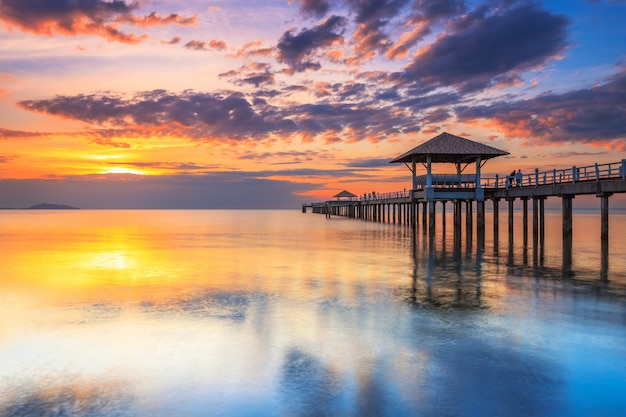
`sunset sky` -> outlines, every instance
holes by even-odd
[[[395,191],[410,187],[410,172],[401,164],[388,164],[389,160],[444,131],[508,151],[511,155],[488,162],[482,175],[506,174],[514,168],[529,171],[616,162],[626,157],[626,0],[479,1],[453,0],[0,0],[0,207],[25,207],[44,202],[72,205],[85,208],[290,208],[307,201],[324,200],[344,189],[357,194]]]

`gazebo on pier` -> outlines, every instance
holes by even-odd
[[[510,153],[486,145],[444,132],[390,161],[390,163],[403,163],[412,171],[412,197],[425,201],[460,199],[472,199],[478,201],[484,201],[484,191],[481,187],[481,169],[487,161],[492,158],[509,154]],[[455,173],[443,174],[432,174],[432,167],[433,163],[445,163],[454,164],[456,168]],[[421,163],[426,169],[426,175],[417,176],[417,163]],[[470,164],[475,164],[475,174],[462,174]]]
[[[333,196],[337,200],[346,200],[351,201],[358,196],[346,190],[344,190],[339,193]]]
[[[435,221],[435,201],[441,201],[443,206],[443,214],[445,222],[445,205],[446,201],[452,200],[454,204],[455,238],[458,231],[460,240],[461,206],[462,200],[467,202],[467,218],[468,226],[471,219],[471,202],[476,200],[477,212],[478,230],[484,232],[484,190],[481,185],[481,169],[487,161],[492,158],[510,154],[505,151],[444,132],[390,161],[390,163],[403,163],[412,171],[412,186],[409,200],[413,202],[421,201],[424,205],[424,224],[426,220],[426,205],[428,205],[428,219],[430,235],[434,237]],[[442,163],[455,164],[455,173],[433,174],[432,165],[435,163]],[[417,166],[420,162],[426,169],[426,175],[417,176]],[[475,165],[475,172],[471,174],[462,174],[469,165]]]

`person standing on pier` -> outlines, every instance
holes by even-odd
[[[523,177],[523,173],[522,175],[521,169],[518,169],[517,173],[515,175],[516,185],[519,187],[523,186],[522,185]]]
[[[512,187],[514,186],[514,183],[516,175],[516,171],[514,169],[509,175],[508,179],[509,181],[509,186]]]

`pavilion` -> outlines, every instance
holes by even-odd
[[[335,198],[338,200],[342,200],[346,199],[351,201],[354,198],[358,196],[354,194],[345,190],[344,190],[339,193],[333,196]]]
[[[484,201],[484,191],[481,186],[481,169],[488,159],[500,156],[508,155],[508,152],[454,135],[444,132],[390,161],[390,163],[404,163],[412,172],[412,197],[424,201],[467,199],[472,199],[478,201]],[[445,163],[454,164],[456,168],[455,173],[445,174],[433,174],[432,165],[435,163]],[[417,163],[421,163],[426,169],[426,175],[417,176]],[[475,172],[471,174],[462,174],[470,164],[475,164]]]

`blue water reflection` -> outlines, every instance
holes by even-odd
[[[0,416],[7,416],[419,416],[621,416],[626,405],[626,295],[621,265],[614,261],[607,280],[602,280],[590,262],[574,259],[571,276],[564,277],[560,249],[549,242],[534,258],[532,249],[495,243],[487,236],[483,246],[448,234],[433,239],[407,227],[271,211],[252,212],[157,212],[151,220],[148,212],[124,213],[114,239],[97,224],[98,215],[81,214],[76,230],[46,228],[49,219],[32,233],[47,234],[46,244],[37,247],[26,229],[1,243],[3,265],[11,273],[0,280]],[[39,265],[31,269],[21,263],[38,259]],[[578,246],[578,253],[595,251],[593,247]],[[57,239],[64,244],[49,245]]]

